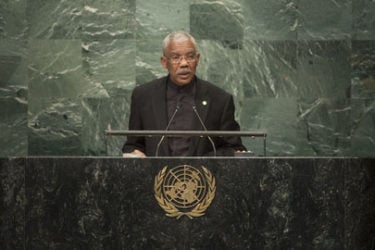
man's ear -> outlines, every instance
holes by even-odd
[[[165,56],[161,56],[160,61],[163,67],[163,68],[167,69],[167,58]]]
[[[196,64],[197,66],[199,64],[200,54],[198,52],[196,56],[197,57]]]

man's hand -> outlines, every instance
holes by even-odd
[[[139,157],[141,158],[145,158],[146,156],[142,151],[135,149],[137,150],[132,151],[134,152],[128,153],[123,153],[123,157],[128,158],[128,157],[131,158],[131,157],[135,158]]]

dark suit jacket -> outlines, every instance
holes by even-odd
[[[135,88],[132,95],[131,104],[131,111],[129,121],[129,130],[165,130],[168,123],[166,96],[167,80],[169,76],[166,76]],[[240,130],[239,126],[234,117],[235,110],[232,96],[223,90],[208,82],[197,78],[195,100],[196,108],[205,125],[208,130]],[[155,156],[157,145],[161,137],[156,136],[152,137],[135,137],[129,136],[121,151],[126,152],[131,152],[135,149],[142,151],[148,156]],[[217,155],[233,155],[235,150],[245,150],[240,138],[236,137],[212,137],[217,151]],[[207,138],[193,137],[189,148],[189,155],[196,156],[212,155],[213,147]],[[165,138],[159,149],[158,156],[169,156],[169,151],[167,142],[168,138]],[[193,126],[192,130],[204,130],[197,117],[193,122]]]

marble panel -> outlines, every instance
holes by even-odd
[[[1,158],[0,161],[0,235],[0,249],[25,249],[25,206],[27,202],[25,194],[25,172],[26,158],[16,158],[12,159],[6,158]]]
[[[91,0],[87,1],[84,1],[82,12],[82,20],[81,24],[82,34],[82,39],[86,42],[91,42],[108,40],[111,41],[118,39],[134,39],[136,35],[135,32],[137,27],[135,18],[136,2],[135,0],[115,0],[110,2],[101,0]]]
[[[375,102],[374,97],[370,99],[356,99],[351,101],[351,110],[352,108],[351,117],[351,156],[370,157],[374,157],[375,153]]]
[[[12,76],[14,76],[16,70],[17,70],[21,63],[22,58],[18,56],[7,56],[1,55],[0,58],[1,75],[0,86],[10,85],[11,80]]]
[[[37,248],[64,249],[68,248],[113,249],[266,249],[370,249],[373,243],[373,224],[371,219],[375,212],[373,208],[374,183],[373,159],[329,158],[260,158],[236,159],[232,158],[212,159],[196,158],[132,159],[110,158],[91,158],[34,158],[28,160],[28,166],[25,170],[25,194],[28,200],[25,210],[25,220],[26,248]],[[216,190],[214,200],[203,217],[191,219],[185,216],[179,219],[167,217],[156,201],[153,192],[154,178],[164,166],[172,167],[185,164],[207,167],[216,179]]]
[[[350,122],[351,112],[351,103],[349,99],[317,98],[319,99],[305,99],[298,102],[298,118],[300,131],[299,135],[303,137],[308,146],[302,151],[302,155],[338,156],[350,155],[351,143],[351,131],[352,127]]]
[[[242,50],[236,50],[228,48],[219,41],[207,40],[200,40],[198,43],[198,49],[201,55],[197,70],[197,74],[200,78],[208,81],[221,88],[234,96],[234,98],[236,109],[236,118],[239,119],[239,115],[242,107],[241,103],[245,95],[243,79],[244,69],[243,59],[244,59]]]
[[[356,40],[375,40],[375,1],[359,0],[353,0],[352,4],[353,12],[353,31],[352,38]]]
[[[140,85],[160,77],[167,75],[168,71],[162,67],[160,60],[163,53],[162,50],[162,40],[165,38],[161,38],[143,39],[137,39],[136,50],[136,84]]]
[[[299,16],[298,17],[299,22],[298,33],[298,40],[342,40],[351,38],[352,30],[352,0],[333,0],[335,1],[317,0],[313,1],[307,0],[299,0],[297,4]]]
[[[136,0],[113,0],[109,2],[105,0],[83,0],[82,2],[87,6],[92,8],[97,9],[97,11],[109,12],[118,11],[124,11],[126,10],[130,12],[134,12],[136,9]]]
[[[244,48],[240,53],[241,62],[240,66],[243,70],[243,89],[245,97],[293,97],[291,98],[298,97],[300,87],[297,80],[297,71],[296,67],[297,59],[297,44],[293,41],[246,41]]]
[[[26,36],[26,28],[27,26],[25,14],[26,12],[26,6],[27,0],[13,1],[6,0],[0,2],[0,39],[7,39],[11,40],[16,41],[20,39],[24,39]]]
[[[27,33],[29,38],[36,39],[80,39],[82,30],[81,24],[83,5],[82,1],[47,0],[49,1],[41,0],[28,0],[27,3],[26,15],[28,27]]]
[[[137,1],[136,4],[137,39],[143,40],[149,38],[154,38],[161,41],[169,32],[178,30],[182,30],[189,31],[190,20],[189,17],[189,8],[191,0],[165,0],[161,1]]]
[[[27,53],[27,45],[24,40],[20,40],[16,41],[9,39],[0,39],[0,87],[5,89],[12,86],[23,86],[27,87],[27,67],[26,63]]]
[[[1,116],[0,123],[0,136],[1,140],[0,147],[0,156],[4,157],[7,156],[26,156],[28,152],[27,150],[28,146],[28,142],[27,115],[27,91],[23,88],[14,88],[11,92],[7,91],[8,96],[4,97],[0,97],[0,112]],[[3,96],[4,94],[2,90],[0,90],[0,95]]]
[[[95,0],[97,1],[79,1],[71,2],[56,0],[46,2],[37,0],[28,1],[27,14],[29,29],[29,36],[36,39],[77,39],[82,38],[90,40],[97,39],[95,40],[112,39],[134,37],[135,20],[134,16],[135,10],[135,0],[121,1],[113,1],[109,4],[105,1]]]
[[[375,8],[374,1],[362,0],[281,0],[204,0],[176,0],[154,1],[118,0],[83,0],[76,1],[54,0],[1,0],[0,5],[0,128],[0,155],[27,155],[30,148],[34,154],[78,155],[103,155],[106,149],[109,155],[117,155],[123,138],[110,138],[107,142],[100,132],[111,124],[113,128],[126,128],[130,92],[136,86],[167,74],[160,64],[162,39],[172,30],[186,30],[196,36],[201,55],[198,76],[215,84],[233,95],[236,107],[236,118],[246,130],[269,128],[278,138],[269,138],[270,155],[336,155],[375,156],[374,143],[373,100],[375,96],[374,69],[374,18]],[[256,140],[249,140],[247,145],[261,155],[263,145]],[[50,113],[58,112],[60,119],[65,111],[72,112],[74,119],[63,120],[55,119]],[[33,125],[40,117],[46,129],[35,129]],[[257,112],[263,104],[266,113],[262,114]],[[55,132],[51,127],[57,127],[65,132]],[[289,121],[282,121],[282,114],[288,117]],[[258,108],[251,112],[251,104]],[[287,138],[285,147],[279,146]],[[260,121],[257,126],[253,126],[253,121]]]
[[[26,47],[25,42],[21,40],[16,42],[10,39],[2,39],[0,42],[0,121],[0,156],[27,156],[27,118],[28,100],[27,77],[27,69],[25,60],[26,52]]]
[[[129,90],[128,96],[124,96],[104,99],[104,98],[97,99],[93,98],[87,98],[82,101],[82,135],[81,137],[83,149],[85,155],[108,155],[117,156],[121,155],[121,149],[126,139],[124,136],[106,136],[104,131],[109,129],[118,130],[124,130],[128,129],[130,98],[131,93]]]
[[[79,40],[31,40],[29,43],[28,68],[29,72],[29,95],[31,99],[54,97],[70,97],[87,96],[94,97],[107,96],[107,93],[101,85],[94,82],[90,82],[85,76],[82,68],[81,43]]]
[[[328,249],[345,249],[344,244],[343,234],[345,226],[344,221],[345,209],[341,203],[343,198],[342,193],[344,186],[345,171],[341,168],[335,167],[340,163],[346,166],[346,162],[331,160],[317,160],[305,161],[301,159],[295,159],[288,161],[283,161],[279,159],[268,161],[267,169],[262,177],[261,187],[264,193],[268,193],[269,197],[265,202],[266,203],[268,216],[264,222],[264,234],[267,238],[266,239],[265,249],[284,249],[299,248]]]
[[[127,91],[134,88],[135,84],[135,41],[131,39],[116,39],[114,40],[110,40],[87,42],[83,43],[83,50],[82,54],[83,64],[83,68],[91,84],[100,86],[101,90],[104,90],[105,96],[102,97],[112,97],[126,95]]]
[[[81,139],[82,123],[82,107],[79,99],[58,98],[42,99],[34,100],[30,104],[28,122],[29,131],[28,134],[28,155],[83,155]]]
[[[375,41],[352,41],[351,66],[352,64],[352,77],[351,98],[375,98]]]
[[[354,163],[355,160],[352,160],[350,166],[345,169],[346,174],[345,185],[346,189],[344,206],[346,207],[345,212],[345,224],[348,225],[345,229],[345,238],[347,249],[370,249],[374,247],[375,231],[374,217],[375,213],[375,165],[372,159],[363,159],[360,166]]]
[[[197,39],[207,39],[221,42],[223,46],[235,49],[239,49],[242,48],[244,33],[244,24],[243,26],[244,19],[241,6],[234,1],[193,1],[190,7],[190,33]]]
[[[345,202],[345,195],[346,190],[345,181],[347,177],[345,170],[354,164],[349,161],[332,158],[313,160],[297,166],[293,165],[293,201],[292,205],[294,214],[295,222],[292,220],[291,228],[300,228],[294,231],[294,240],[297,241],[302,248],[308,248],[311,246],[316,249],[348,249],[346,245],[345,230],[348,226],[345,222],[347,208]],[[359,171],[363,171],[360,161],[355,165]],[[308,239],[309,243],[301,241],[300,239]],[[306,215],[299,211],[307,211]]]
[[[259,0],[238,0],[242,7],[244,19],[244,33],[245,39],[250,40],[297,40],[297,33],[299,25],[298,12],[298,0],[284,0],[286,1],[272,0],[265,1]]]
[[[350,97],[351,72],[350,63],[350,42],[346,41],[307,41],[298,43],[297,73],[299,98],[316,98],[321,97],[346,98]]]
[[[302,146],[306,147],[306,141],[302,141],[301,135],[297,133],[298,117],[297,103],[295,99],[287,98],[267,98],[256,97],[245,99],[240,118],[241,129],[247,131],[263,131],[267,132],[267,155],[300,155],[304,152],[301,149]],[[262,138],[255,139],[247,138],[243,138],[243,141],[247,148],[259,156],[263,155],[263,142]]]

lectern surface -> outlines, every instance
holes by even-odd
[[[347,158],[150,158],[144,159],[58,157],[0,158],[1,209],[0,222],[0,249],[303,249],[370,249],[374,246],[375,232],[375,159]]]

